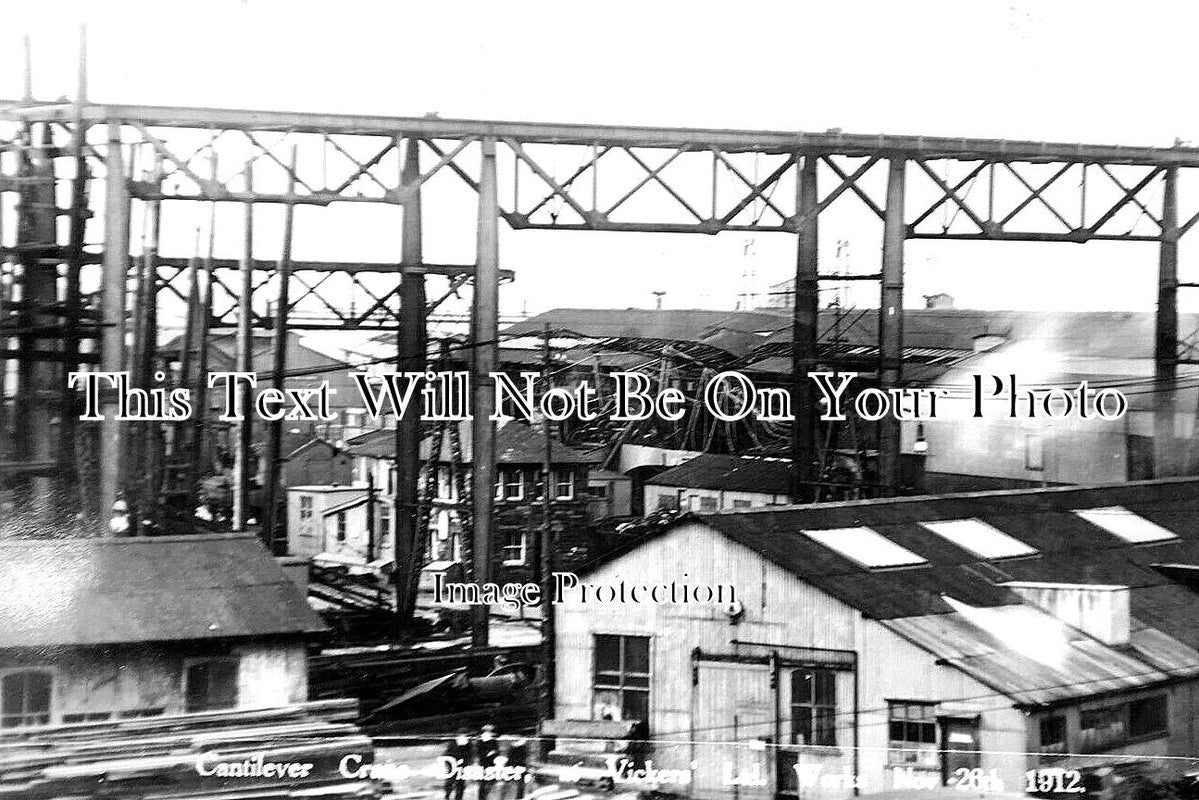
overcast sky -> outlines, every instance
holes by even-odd
[[[1168,146],[1177,138],[1199,141],[1199,104],[1193,103],[1195,8],[1186,3],[1004,2],[626,2],[279,2],[211,0],[204,2],[9,3],[0,37],[0,97],[20,96],[20,35],[33,35],[37,97],[73,96],[75,24],[89,25],[93,101],[405,115],[638,124],[1020,138]],[[793,271],[794,238],[784,234],[703,236],[503,233],[500,260],[519,274],[502,292],[505,313],[567,305],[651,307],[653,290],[664,290],[666,306],[733,308],[749,274],[762,286]],[[1143,245],[1028,245],[908,243],[908,305],[920,305],[920,295],[944,290],[969,307],[1151,309],[1155,290],[1156,249]],[[437,211],[426,207],[427,260],[472,259],[473,241],[457,232],[437,239]],[[822,235],[826,252],[842,236],[849,240],[852,266],[863,270],[879,258],[875,239],[850,232]]]

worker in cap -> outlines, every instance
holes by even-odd
[[[465,790],[465,782],[462,777],[462,767],[469,762],[471,755],[471,745],[468,731],[464,728],[460,728],[456,736],[447,743],[444,756],[453,759],[454,768],[450,776],[445,779],[444,786],[445,800],[462,800]]]
[[[491,724],[485,724],[482,728],[478,743],[478,765],[485,770],[496,765],[497,760],[500,756],[499,743],[495,733],[495,726]],[[478,800],[487,800],[495,781],[491,780],[481,779],[478,785]]]

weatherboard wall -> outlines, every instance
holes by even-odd
[[[51,675],[51,724],[58,724],[71,715],[111,715],[112,719],[129,712],[182,713],[186,712],[186,671],[189,665],[215,658],[238,662],[236,708],[275,708],[307,700],[307,668],[305,644],[296,642],[262,642],[239,644],[218,641],[201,644],[170,643],[100,647],[76,647],[42,651],[0,651],[0,676],[23,670],[44,670]]]
[[[722,607],[696,605],[564,604],[557,606],[557,718],[593,719],[592,677],[595,633],[651,636],[650,735],[666,742],[654,748],[655,765],[683,768],[706,757],[698,749],[711,748],[707,761],[727,761],[735,754],[745,768],[756,758],[764,774],[773,775],[775,755],[771,747],[753,751],[748,746],[671,744],[722,730],[743,740],[776,736],[772,709],[764,722],[760,706],[765,695],[774,700],[767,669],[737,664],[717,681],[714,670],[703,669],[698,685],[692,686],[694,647],[713,654],[763,656],[776,649],[785,658],[791,645],[856,651],[859,659],[859,770],[865,791],[874,792],[892,788],[888,760],[887,700],[977,699],[958,704],[960,713],[981,715],[981,726],[982,768],[999,770],[1006,780],[1018,781],[1026,766],[1026,757],[999,754],[1023,753],[1026,743],[1024,715],[992,690],[958,670],[937,665],[935,657],[756,554],[698,523],[683,526],[609,563],[584,579],[600,584],[623,579],[629,584],[685,583],[733,584],[745,615],[734,625]],[[805,750],[804,759],[817,759],[831,774],[852,763],[853,676],[848,670],[837,674],[837,747]],[[707,767],[697,771],[693,797],[727,796],[718,774]],[[789,679],[781,680],[779,729],[789,732]],[[852,791],[814,788],[805,797],[848,797]],[[743,796],[766,796],[767,789],[746,788]]]

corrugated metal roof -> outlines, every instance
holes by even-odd
[[[1199,478],[1182,478],[1083,488],[1055,488],[818,504],[686,515],[675,524],[699,521],[922,646],[1020,703],[1051,702],[1068,697],[1199,674],[1199,594],[1154,568],[1154,564],[1199,564]],[[1003,585],[1008,580],[1129,586],[1132,640],[1128,646],[1107,646],[1036,609]],[[870,569],[810,539],[802,531],[867,527],[928,561],[916,566]],[[920,523],[974,518],[1037,550],[1027,556],[986,560],[927,529]],[[1121,506],[1179,535],[1175,540],[1133,544],[1081,518],[1075,510]],[[1039,630],[1058,646],[1049,660],[1043,647],[1028,649],[1029,632]]]
[[[0,648],[111,644],[285,634],[301,635],[322,632],[326,627],[308,605],[303,594],[253,535],[199,535],[193,536],[80,539],[6,540],[0,546]]]
[[[1112,647],[1091,638],[1030,605],[1010,605],[996,608],[886,620],[881,624],[1021,704],[1048,704],[1080,697],[1156,684],[1170,678],[1199,675],[1199,653],[1166,635],[1136,623],[1130,646]]]

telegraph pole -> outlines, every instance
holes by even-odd
[[[262,540],[274,555],[285,555],[287,550],[287,538],[282,530],[286,517],[282,514],[281,477],[283,462],[282,443],[283,419],[269,421],[267,428],[265,463],[265,485],[263,489]],[[272,387],[282,391],[286,376],[289,332],[288,319],[290,308],[289,286],[291,275],[291,263],[295,208],[293,201],[285,205],[282,249],[277,271],[279,281],[274,324]],[[293,145],[288,184],[288,197],[295,195],[296,183],[297,150]]]
[[[252,310],[253,274],[253,226],[254,208],[253,201],[249,199],[244,203],[244,226],[243,255],[240,267],[240,296],[238,300],[237,355],[238,371],[248,373],[253,371]],[[233,509],[232,530],[245,531],[247,520],[252,451],[251,393],[248,387],[242,386],[237,398],[238,407],[242,417],[236,428],[237,438],[233,475]],[[245,169],[246,190],[248,195],[253,193],[253,160],[247,162]]]

